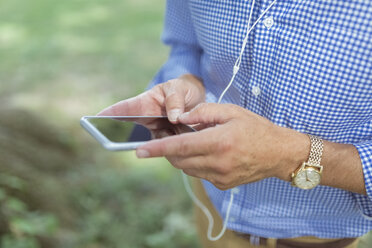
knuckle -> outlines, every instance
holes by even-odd
[[[199,111],[202,116],[206,116],[208,113],[208,106],[210,106],[210,103],[204,103],[199,109]]]
[[[178,169],[180,169],[181,165],[179,159],[177,157],[173,156],[166,156],[166,158],[172,165],[174,167]]]
[[[202,119],[207,118],[205,117],[209,115],[209,106],[212,106],[210,105],[214,103],[201,103],[199,104],[191,111],[195,114],[202,117]]]
[[[163,87],[163,88],[167,88],[172,84],[173,80],[172,78],[171,80],[169,80],[161,84]]]
[[[232,118],[237,116],[241,116],[242,112],[241,113],[242,108],[240,106],[233,104],[226,104],[223,106],[227,109],[225,111],[227,112],[231,119]]]
[[[162,142],[159,142],[158,147],[154,149],[154,153],[158,155],[159,156],[163,156],[167,155],[168,151],[166,144]]]
[[[167,85],[171,85],[177,82],[179,80],[177,79],[171,79],[166,82]]]
[[[176,89],[175,85],[177,84],[178,80],[179,79],[171,79],[167,81],[168,82],[163,83],[163,89],[166,91],[174,91],[175,87]]]
[[[231,180],[227,177],[225,177],[221,176],[223,177],[218,177],[215,181],[214,185],[219,189],[222,190],[226,190],[230,188],[229,185],[231,184]]]
[[[230,167],[227,165],[226,164],[218,163],[217,165],[216,163],[215,170],[216,172],[221,175],[228,175],[231,171]]]
[[[226,185],[218,183],[217,183],[215,184],[214,184],[218,189],[224,191],[229,189]]]
[[[221,141],[219,143],[218,141],[217,150],[223,153],[231,151],[233,148],[233,142],[231,141],[231,137],[222,137]]]
[[[165,83],[161,83],[163,84],[158,84],[154,86],[151,90],[152,91],[157,92],[161,91],[159,92],[163,91],[164,87],[165,87]]]
[[[181,140],[180,142],[179,149],[179,153],[183,155],[186,155],[190,153],[190,146],[187,141]]]
[[[210,104],[208,103],[199,103],[198,105],[194,107],[193,111],[200,112],[205,110],[207,104]]]
[[[229,110],[234,112],[235,113],[239,111],[240,111],[241,107],[237,106],[239,105],[232,104],[228,103],[230,104],[226,104],[226,106]]]
[[[215,105],[217,104],[213,103],[201,103],[201,110],[206,112]]]
[[[114,104],[115,105],[111,106],[111,110],[114,116],[116,116],[120,115],[120,109],[121,109],[120,107],[123,102],[123,101],[118,102],[120,103]]]
[[[164,94],[166,94],[170,89],[172,84],[171,80],[168,81],[154,86],[153,89],[158,91]]]

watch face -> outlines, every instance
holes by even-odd
[[[295,182],[296,186],[302,189],[309,189],[313,188],[319,184],[320,182],[320,173],[312,168],[308,168],[303,170],[302,170],[298,173],[294,179],[294,184]]]

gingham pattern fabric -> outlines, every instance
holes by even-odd
[[[315,236],[323,238],[356,237],[372,229],[372,221],[367,218],[372,215],[372,8],[371,1],[363,0],[338,1],[334,0],[279,0],[266,14],[251,33],[244,53],[240,70],[224,101],[234,103],[263,116],[278,125],[321,137],[329,141],[353,144],[357,148],[361,158],[368,197],[323,185],[307,191],[292,187],[290,183],[274,178],[269,178],[258,182],[240,186],[232,207],[229,229],[264,237],[283,238],[302,236]],[[207,101],[215,101],[229,81],[245,35],[252,0],[170,0],[167,4],[163,41],[172,48],[168,60],[155,77],[151,86],[190,72],[202,78],[207,90]],[[207,192],[221,216],[225,216],[230,192],[220,191],[208,182],[204,182]],[[252,23],[268,7],[272,0],[258,0],[253,8]]]

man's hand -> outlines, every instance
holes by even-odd
[[[105,116],[168,116],[169,121],[175,124],[179,123],[178,118],[183,112],[188,111],[205,100],[205,90],[201,81],[196,77],[190,74],[188,74],[158,85],[151,89],[135,97],[121,101],[101,111],[98,115]],[[163,129],[164,125],[164,121],[157,121],[143,123],[139,123],[150,129],[156,137],[161,137],[166,136],[166,129]]]
[[[166,156],[173,166],[184,171],[187,175],[205,179],[211,182],[217,187],[224,190],[240,185],[270,177],[278,177],[288,181],[291,172],[295,170],[302,160],[306,158],[308,151],[304,147],[309,146],[309,141],[304,135],[295,131],[275,125],[268,120],[262,117],[236,105],[228,104],[209,104],[199,105],[188,113],[181,115],[179,119],[180,123],[191,125],[200,124],[208,127],[197,132],[168,137],[148,142],[137,149],[137,157],[153,157]]]

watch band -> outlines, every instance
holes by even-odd
[[[310,153],[308,161],[309,164],[316,165],[320,166],[322,164],[320,164],[323,152],[323,140],[320,138],[313,135],[308,134],[311,144]]]

